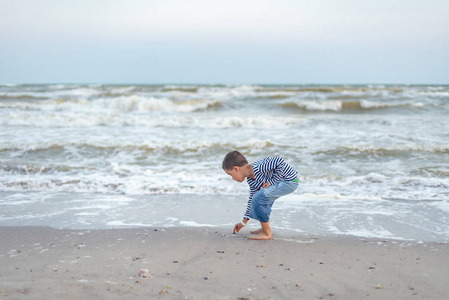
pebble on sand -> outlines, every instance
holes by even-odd
[[[151,277],[150,273],[148,269],[141,269],[138,274],[139,277],[145,278],[149,278]]]

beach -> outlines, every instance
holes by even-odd
[[[244,229],[239,235],[233,235],[229,228],[147,228],[91,230],[54,229],[47,227],[0,227],[0,259],[2,267],[0,271],[0,298],[5,299],[94,299],[132,299],[143,297],[150,299],[445,299],[448,293],[449,247],[448,243],[405,243],[401,241],[350,237],[296,237],[289,240],[276,238],[271,241],[251,241],[246,239],[250,232]]]

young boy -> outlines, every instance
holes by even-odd
[[[225,172],[232,177],[233,180],[241,182],[246,178],[250,188],[250,194],[246,210],[242,222],[238,223],[234,226],[234,233],[240,231],[251,218],[258,220],[261,224],[261,229],[250,233],[259,235],[249,237],[249,239],[258,240],[272,240],[272,233],[269,224],[269,219],[272,205],[276,199],[287,194],[291,193],[297,189],[298,185],[297,173],[283,158],[277,157],[267,157],[250,164],[242,154],[237,151],[232,151],[227,154],[222,162],[222,166]]]

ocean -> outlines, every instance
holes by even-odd
[[[303,237],[326,235],[347,235],[417,241],[449,242],[449,85],[134,85],[72,84],[24,85],[0,84],[0,226],[51,226],[57,228],[91,229],[151,226],[161,227],[180,226],[232,226],[243,217],[249,191],[247,184],[234,182],[221,169],[222,160],[227,151],[238,150],[251,162],[267,156],[281,156],[299,172],[300,185],[296,192],[275,202],[271,222],[274,230],[287,236]]]

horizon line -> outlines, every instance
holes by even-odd
[[[449,83],[368,83],[303,83],[243,83],[245,82],[239,83],[179,83],[172,82],[158,83],[126,82],[116,83],[98,82],[57,82],[35,83],[23,83],[0,83],[0,85],[5,86],[12,85],[148,85],[152,86],[165,85],[197,85],[214,86],[221,85],[225,86],[246,85],[309,85],[351,85],[395,85],[416,86],[449,85]]]

